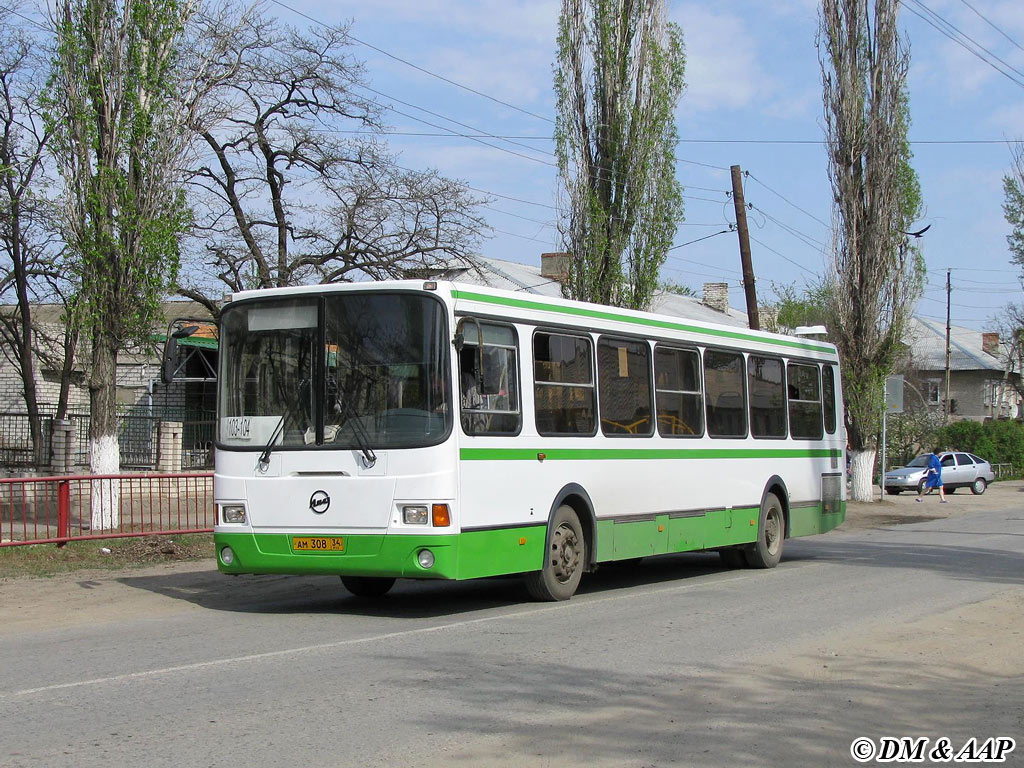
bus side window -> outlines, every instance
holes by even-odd
[[[602,433],[612,436],[636,435],[648,436],[653,435],[650,348],[647,342],[601,337],[598,344],[599,407]]]
[[[676,349],[657,345],[655,353],[655,377],[658,433],[664,437],[696,437],[703,434],[704,425],[699,353],[695,350]]]
[[[749,354],[748,361],[749,404],[751,433],[755,438],[786,438],[786,410],[782,360]]]
[[[458,356],[461,422],[464,432],[470,435],[493,434],[518,434],[521,424],[518,367],[518,346],[514,329],[508,326],[470,321],[460,325],[465,343]]]
[[[789,363],[787,369],[790,427],[791,437],[801,439],[821,439],[823,435],[823,414],[818,365]]]
[[[740,353],[717,350],[704,350],[704,375],[706,391],[707,430],[710,437],[746,437],[747,427],[745,401],[745,383],[743,357]]]
[[[595,414],[595,392],[592,359],[594,354],[590,337],[575,336],[537,331],[534,336],[535,415],[538,434],[546,436],[594,435],[596,431]]]

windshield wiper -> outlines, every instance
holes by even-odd
[[[261,473],[265,473],[269,466],[269,461],[273,448],[274,443],[276,442],[283,432],[284,427],[287,415],[287,410],[281,417],[276,427],[269,440],[258,459],[257,465]]]
[[[361,417],[356,412],[352,403],[352,399],[346,396],[343,401],[342,407],[344,413],[348,415],[352,430],[360,451],[362,455],[365,468],[369,469],[373,467],[377,461],[377,457],[370,445],[369,438],[361,421]]]

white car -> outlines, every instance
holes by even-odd
[[[981,495],[995,476],[990,463],[970,453],[951,451],[939,454],[942,470],[941,480],[946,492],[952,492],[959,488],[970,488],[975,495]],[[895,495],[905,490],[910,491],[922,492],[928,465],[931,454],[924,454],[917,457],[904,467],[886,472],[885,477],[885,492]]]

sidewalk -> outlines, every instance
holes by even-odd
[[[969,489],[957,489],[954,493],[946,492],[947,504],[940,504],[937,492],[924,496],[921,503],[916,503],[917,493],[907,492],[896,495],[884,495],[883,501],[879,502],[880,488],[873,486],[873,503],[847,502],[846,521],[837,530],[855,530],[897,524],[902,524],[954,517],[992,509],[1003,509],[1016,506],[1024,510],[1024,480],[1014,480],[994,483],[980,496],[973,495]]]

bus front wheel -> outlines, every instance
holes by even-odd
[[[392,588],[396,580],[395,578],[375,577],[341,576],[341,580],[345,588],[354,595],[359,597],[376,598],[384,595]]]
[[[528,592],[534,599],[542,601],[556,601],[567,600],[577,591],[586,563],[586,543],[577,514],[569,505],[563,505],[557,509],[552,520],[542,570],[526,574],[525,581]]]
[[[759,514],[758,537],[756,541],[745,553],[748,565],[753,568],[773,568],[779,563],[782,553],[785,534],[785,521],[781,503],[775,494],[769,492],[765,497]]]

